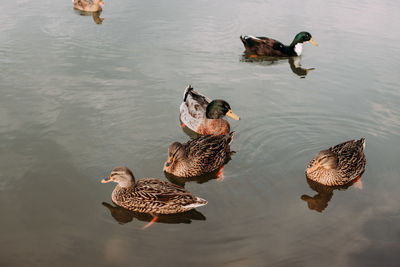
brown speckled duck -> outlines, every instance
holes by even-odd
[[[104,6],[104,2],[101,0],[72,0],[74,5],[74,8],[84,11],[91,12],[101,11]]]
[[[180,118],[183,124],[196,133],[203,135],[216,134],[216,135],[227,134],[230,132],[230,126],[227,120],[223,119],[225,115],[235,120],[239,120],[238,116],[232,112],[230,105],[226,101],[217,99],[212,101],[205,96],[197,92],[190,85],[185,89],[183,101],[180,107]]]
[[[183,144],[176,142],[170,145],[168,152],[168,158],[164,165],[164,171],[179,177],[190,177],[199,176],[217,169],[223,166],[226,161],[230,156],[230,145],[233,140],[234,132],[224,135],[210,135],[202,136],[197,139],[191,140]]]
[[[263,56],[282,56],[286,57],[295,56],[300,56],[302,53],[302,47],[304,42],[309,42],[317,47],[317,44],[312,38],[311,34],[307,32],[299,32],[295,37],[293,41],[290,45],[285,45],[278,41],[267,37],[241,36],[240,38],[244,45],[247,52],[254,55]]]
[[[352,140],[339,144],[328,149],[320,151],[309,163],[306,170],[307,178],[322,184],[330,186],[344,185],[352,181],[360,176],[364,172],[366,163],[366,158],[363,151],[365,147],[365,138],[361,138],[360,140]]]
[[[171,214],[184,212],[207,204],[207,201],[194,195],[185,189],[169,182],[153,178],[146,178],[136,181],[131,170],[125,167],[118,167],[113,169],[109,177],[102,180],[102,183],[114,182],[118,183],[112,193],[112,201],[119,206],[137,212],[155,214]]]

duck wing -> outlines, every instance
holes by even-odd
[[[211,101],[210,99],[203,95],[202,95],[196,91],[189,85],[186,89],[184,94],[184,98],[183,101],[187,109],[187,111],[190,115],[196,119],[204,119],[206,116],[206,109],[208,105]]]
[[[190,141],[185,144],[186,153],[187,157],[193,160],[195,165],[209,166],[210,171],[215,169],[217,167],[223,165],[230,152],[230,145],[232,141],[234,136],[234,132],[224,135],[207,135]]]
[[[344,175],[353,179],[362,174],[365,168],[366,162],[366,158],[364,152],[363,152],[365,144],[365,139],[361,138],[360,140],[351,140],[337,145],[328,149],[332,151],[337,155],[338,159],[338,164],[337,169],[341,171]]]
[[[285,47],[282,43],[276,40],[266,37],[243,36],[239,36],[242,41],[244,45],[247,52],[254,54],[268,56],[285,56],[285,55],[284,51]]]
[[[191,193],[180,186],[168,182],[153,178],[146,178],[138,181],[135,186],[135,197],[139,198],[144,201],[158,202],[161,206],[170,205],[189,205],[195,203],[198,199]]]

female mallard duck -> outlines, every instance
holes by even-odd
[[[212,135],[202,136],[197,139],[191,140],[183,144],[176,142],[170,145],[168,152],[168,158],[164,165],[164,171],[178,177],[192,177],[199,176],[217,169],[223,165],[230,155],[230,145],[233,140],[234,132],[224,135]]]
[[[316,46],[318,45],[312,38],[311,34],[307,32],[299,32],[295,37],[293,41],[289,46],[285,45],[278,41],[267,37],[241,36],[240,37],[244,45],[247,52],[251,54],[262,56],[287,56],[285,57],[294,56],[301,56],[303,43],[307,41]]]
[[[125,167],[118,167],[113,169],[109,177],[102,180],[102,183],[107,183],[112,181],[118,183],[112,193],[112,201],[116,204],[124,208],[137,212],[155,214],[171,214],[184,212],[207,204],[207,201],[194,195],[185,189],[169,182],[153,178],[146,178],[136,181],[131,170]]]
[[[360,140],[351,140],[337,145],[326,150],[320,151],[309,163],[306,170],[307,178],[322,184],[330,186],[344,185],[352,181],[360,176],[364,172],[366,163],[366,158],[363,151],[365,147],[365,138],[361,138]]]
[[[104,6],[104,2],[101,0],[72,0],[74,5],[74,8],[84,11],[91,12],[101,11]]]
[[[200,134],[205,135],[211,134],[220,135],[226,134],[230,132],[230,125],[223,117],[226,115],[235,120],[239,120],[238,116],[232,112],[229,104],[223,100],[213,100],[213,101],[197,92],[189,85],[185,90],[184,95],[183,102],[180,107],[180,118],[183,124],[193,131]]]

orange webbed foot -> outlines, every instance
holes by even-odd
[[[158,216],[154,216],[152,220],[143,227],[142,229],[145,229],[149,227],[157,221],[159,217]]]
[[[216,173],[217,179],[217,181],[222,182],[224,180],[223,167],[223,166],[221,167],[220,168],[217,174]]]

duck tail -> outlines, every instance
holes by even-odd
[[[194,88],[190,85],[188,85],[185,90],[184,93],[183,102],[185,102],[189,93],[192,91],[193,91]]]
[[[366,145],[366,141],[364,137],[360,139],[359,142],[361,142],[363,149],[364,150]]]
[[[233,131],[227,135],[227,140],[229,146],[231,144],[233,140],[235,135],[235,131]]]
[[[208,202],[207,200],[197,197],[196,196],[196,201],[197,202],[186,205],[183,205],[184,208],[191,209],[203,206],[207,204]]]
[[[243,44],[246,45],[247,43],[246,39],[249,37],[245,35],[243,37],[241,34],[240,38]]]

